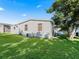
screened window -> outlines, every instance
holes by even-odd
[[[42,23],[39,23],[38,26],[38,31],[42,31]]]
[[[29,30],[28,29],[28,25],[25,25],[25,31]]]

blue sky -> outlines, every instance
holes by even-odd
[[[55,0],[0,0],[0,22],[3,23],[8,23],[15,24],[20,22],[23,21],[31,19],[50,19],[52,15],[46,13],[46,10],[51,6],[54,1]]]

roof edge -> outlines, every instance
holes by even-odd
[[[31,19],[23,22],[21,22],[17,24],[16,25],[20,24],[31,21],[42,21],[49,22],[53,22],[50,20],[39,20]]]
[[[2,25],[8,25],[12,26],[12,24],[4,23],[0,23]]]

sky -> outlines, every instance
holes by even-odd
[[[51,18],[52,14],[47,14],[46,11],[50,6],[51,8],[52,3],[56,2],[54,1],[56,0],[0,0],[0,23],[5,23],[14,24],[28,20],[32,19],[41,20],[46,20]]]

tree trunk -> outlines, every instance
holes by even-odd
[[[75,37],[76,33],[76,26],[72,26],[70,27],[69,27],[68,31],[68,35],[70,39],[73,39]]]
[[[75,31],[77,30],[74,28],[71,33],[70,38],[71,39],[73,39],[75,37],[76,33]]]

